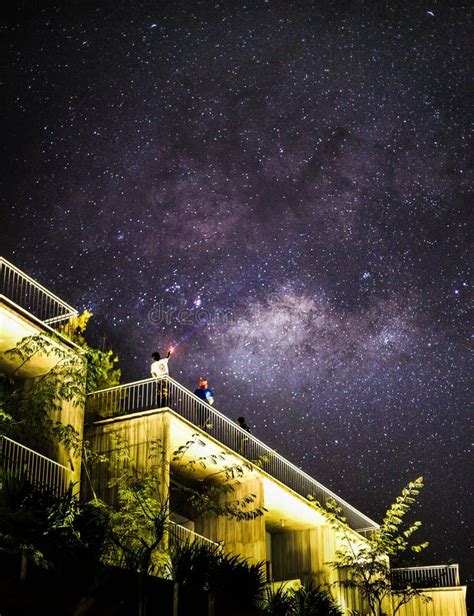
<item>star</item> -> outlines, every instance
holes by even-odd
[[[466,205],[473,188],[468,151],[472,110],[468,103],[469,21],[456,2],[445,0],[442,12],[408,2],[377,8],[377,21],[370,2],[353,12],[341,3],[302,3],[300,11],[290,11],[283,0],[248,3],[237,8],[231,3],[159,2],[150,13],[150,4],[139,0],[120,12],[105,0],[92,12],[75,11],[66,0],[58,0],[53,9],[35,10],[28,2],[4,28],[6,78],[3,141],[7,162],[3,168],[1,239],[5,257],[78,310],[92,308],[91,329],[100,341],[103,335],[119,357],[125,383],[148,377],[150,352],[175,346],[171,374],[193,391],[200,374],[206,374],[215,393],[215,407],[233,419],[243,415],[252,427],[252,433],[374,519],[381,519],[389,502],[385,499],[420,474],[427,478],[418,518],[425,522],[430,543],[429,562],[460,561],[462,577],[474,568],[465,538],[474,495],[471,476],[469,326],[470,229]]]

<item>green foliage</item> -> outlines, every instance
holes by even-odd
[[[408,550],[418,553],[428,546],[427,542],[410,545],[411,536],[421,527],[421,522],[417,521],[404,527],[404,519],[415,503],[420,490],[423,486],[423,479],[420,477],[406,486],[387,511],[380,527],[373,530],[367,538],[357,540],[354,533],[349,530],[341,509],[334,500],[329,500],[324,508],[315,500],[315,505],[344,540],[343,548],[336,552],[336,560],[329,564],[348,577],[338,582],[342,586],[359,590],[366,601],[373,616],[381,616],[383,612],[383,603],[389,601],[392,605],[394,615],[415,596],[421,596],[423,600],[430,600],[417,589],[407,586],[396,591],[392,589],[389,559],[398,557]]]
[[[275,591],[272,587],[267,587],[263,603],[263,610],[265,615],[270,616],[291,616],[292,602],[292,596],[291,589],[286,589],[285,584],[281,584]]]
[[[162,486],[159,480],[164,462],[162,445],[159,441],[151,442],[147,468],[138,467],[128,442],[124,439],[114,436],[114,450],[108,462],[116,475],[108,485],[116,490],[116,507],[108,507],[110,526],[110,547],[109,560],[138,572],[157,575],[166,567],[165,544],[164,540],[166,531],[172,532],[173,527],[169,524],[168,515],[169,511],[168,486]],[[207,479],[199,480],[195,487],[177,485],[178,493],[194,511],[195,515],[211,513],[218,516],[224,516],[237,520],[248,520],[263,514],[262,510],[248,509],[255,499],[255,495],[248,495],[239,499],[228,499],[228,495],[234,491],[236,478],[243,476],[242,470],[227,465],[223,470],[213,474]],[[222,461],[226,454],[190,458],[190,462],[183,462],[183,457],[196,441],[197,435],[193,435],[193,440],[176,450],[172,455],[172,459],[179,462],[182,468],[195,469]]]
[[[208,583],[209,589],[212,594],[222,593],[224,596],[231,597],[233,605],[243,608],[249,608],[258,605],[261,601],[266,585],[266,578],[263,562],[255,563],[250,563],[238,555],[222,554],[218,559],[209,579]]]
[[[77,435],[72,427],[61,423],[60,415],[64,402],[77,406],[84,404],[85,394],[84,386],[86,370],[84,360],[59,344],[55,335],[41,334],[24,338],[13,348],[4,352],[5,357],[16,362],[18,367],[6,376],[0,394],[0,430],[5,434],[37,450],[47,453],[54,442],[70,443],[76,439]],[[26,382],[17,381],[15,377],[19,370],[33,358],[46,357],[54,361],[54,365],[47,373]]]
[[[298,589],[286,589],[284,585],[280,586],[277,590],[267,590],[267,592],[263,606],[265,614],[269,616],[342,616],[342,611],[336,603],[328,589],[321,585],[316,586],[311,579],[306,585],[302,586]]]
[[[82,504],[72,495],[72,486],[62,495],[58,495],[50,489],[34,486],[25,478],[2,470],[0,478],[0,551],[12,554],[20,554],[40,567],[56,569],[71,567],[72,563],[85,562],[98,564],[99,557],[107,540],[107,515],[104,510],[89,503]]]
[[[217,567],[221,557],[221,547],[218,545],[209,544],[198,541],[188,541],[182,542],[177,538],[171,542],[170,556],[167,568],[167,572],[170,578],[181,585],[209,590],[209,584],[212,573]]]
[[[83,350],[87,365],[86,393],[90,393],[102,389],[115,386],[120,384],[121,370],[116,365],[119,360],[112,350],[107,351],[92,347],[87,343],[85,335],[89,321],[93,314],[92,312],[85,310],[82,314],[72,318],[64,325],[59,328],[60,333],[69,338]]]
[[[88,366],[87,377],[87,394],[102,389],[115,386],[120,384],[121,374],[121,370],[115,366],[118,361],[118,357],[113,355],[113,350],[105,351],[95,348],[87,347],[85,349]]]
[[[270,462],[272,457],[274,454],[274,452],[268,452],[270,453],[258,455],[257,458],[251,460],[252,463],[255,467],[264,469],[266,465]]]
[[[195,476],[197,480],[186,485],[177,484],[182,497],[193,511],[196,517],[204,513],[211,513],[240,521],[252,520],[263,515],[266,510],[262,507],[254,507],[256,495],[250,493],[241,498],[232,498],[236,488],[246,476],[253,471],[252,464],[248,463],[227,465],[223,464],[222,468],[213,473],[209,473],[204,479],[198,472],[202,469],[206,469],[224,462],[227,456],[226,452],[222,451],[218,454],[202,455],[193,457],[190,453],[195,446],[206,447],[206,443],[202,440],[198,434],[193,434],[191,439],[178,448],[172,455],[172,461],[175,465],[175,472],[179,474],[185,471],[187,476]]]
[[[219,594],[232,601],[233,606],[244,608],[248,608],[258,605],[262,599],[266,584],[263,563],[250,563],[246,560],[236,555],[224,554],[219,546],[196,541],[174,542],[170,552],[169,571],[170,577],[181,585],[205,590],[214,595]]]
[[[47,527],[48,507],[45,507],[45,497],[32,488],[25,478],[16,476],[1,469],[0,480],[0,551],[12,554],[23,554],[38,565],[46,567],[48,563],[44,556],[39,544]]]
[[[168,500],[163,498],[160,487],[158,468],[156,464],[156,454],[152,454],[151,463],[148,469],[138,468],[133,459],[128,444],[125,440],[116,438],[117,448],[111,458],[111,467],[117,470],[118,474],[109,484],[117,490],[117,504],[115,508],[108,507],[110,524],[110,536],[112,551],[110,556],[113,563],[120,564],[128,569],[146,574],[157,574],[163,566],[163,550],[162,541],[168,525]]]
[[[10,373],[2,376],[0,391],[0,432],[36,450],[49,455],[54,444],[60,442],[67,447],[79,448],[78,435],[72,426],[62,423],[60,415],[64,402],[74,406],[83,406],[86,394],[95,390],[116,385],[120,382],[121,370],[116,366],[118,359],[111,350],[105,351],[89,346],[85,338],[86,327],[93,313],[86,311],[59,328],[59,334],[40,334],[23,338],[14,348],[7,350],[3,354],[6,359],[16,364],[16,368]],[[43,357],[54,364],[48,372],[25,382],[17,378],[20,370],[32,359],[36,360]],[[82,348],[81,353],[73,352],[65,346],[63,335]]]

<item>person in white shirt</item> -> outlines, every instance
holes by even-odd
[[[167,353],[166,357],[162,359],[158,352],[155,352],[150,356],[153,361],[151,365],[151,374],[153,378],[158,378],[164,376],[169,376],[169,371],[168,362],[171,355],[171,348]]]
[[[151,376],[157,380],[157,403],[159,407],[168,406],[170,402],[168,392],[168,383],[166,378],[160,378],[169,376],[169,369],[168,362],[173,349],[169,349],[165,358],[161,358],[159,352],[155,352],[150,356],[153,361],[151,365]]]

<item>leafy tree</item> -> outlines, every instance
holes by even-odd
[[[67,323],[59,328],[59,332],[67,337],[82,349],[87,363],[86,393],[88,393],[120,384],[121,374],[121,370],[116,365],[119,360],[112,350],[107,351],[90,346],[86,339],[86,333],[89,321],[93,314],[92,312],[86,310],[81,314],[71,318]]]
[[[163,486],[160,482],[163,460],[163,450],[160,442],[150,442],[149,465],[145,468],[136,464],[129,445],[125,439],[115,436],[115,448],[108,462],[110,469],[115,476],[109,483],[109,487],[116,489],[116,503],[114,507],[101,504],[108,510],[109,530],[108,535],[109,539],[108,548],[104,554],[104,562],[119,565],[139,574],[139,612],[143,611],[146,601],[143,579],[146,574],[169,577],[182,584],[194,584],[202,590],[214,592],[213,580],[219,579],[221,586],[230,585],[231,571],[238,576],[244,589],[242,599],[256,593],[262,578],[259,568],[229,557],[223,558],[220,546],[201,546],[197,542],[183,547],[175,534],[175,526],[169,521],[169,509],[168,486]],[[228,493],[228,487],[224,479],[222,490],[218,489],[215,475],[211,484],[202,483],[199,488],[183,487],[183,493],[188,501],[192,500],[199,513],[211,512],[215,515],[223,515],[237,519],[250,519],[258,515],[252,510],[241,512],[249,503],[248,499],[236,499],[230,503],[219,503],[219,495]],[[208,456],[187,462],[191,467],[207,465],[213,456]],[[180,447],[172,456],[178,459],[184,452]],[[227,472],[232,474],[239,472],[232,467],[228,467]],[[191,443],[185,446],[188,451]]]
[[[335,501],[328,501],[325,509],[315,502],[321,512],[326,516],[332,526],[344,539],[343,547],[336,552],[336,560],[329,564],[334,568],[347,574],[347,578],[336,583],[344,587],[358,589],[368,605],[372,616],[383,616],[384,604],[390,603],[392,607],[392,615],[396,615],[400,608],[415,597],[420,596],[424,602],[431,600],[418,589],[409,586],[393,589],[390,568],[390,558],[395,559],[408,550],[418,554],[428,546],[427,542],[410,545],[411,536],[421,527],[421,522],[417,521],[404,527],[404,518],[416,501],[419,491],[423,486],[423,478],[420,477],[406,486],[387,511],[380,527],[370,532],[370,536],[360,541],[356,540],[352,531],[348,528],[341,509]]]
[[[56,570],[68,569],[79,564],[98,565],[100,556],[107,540],[107,511],[90,503],[81,503],[73,494],[72,486],[63,494],[58,494],[46,486],[38,486],[31,483],[25,476],[11,473],[2,469],[0,479],[0,551],[9,554],[19,554],[22,558],[22,577],[26,576],[26,564],[31,561],[39,567]]]
[[[13,348],[2,353],[7,359],[16,361],[17,367],[3,377],[3,385],[0,391],[0,429],[4,434],[20,441],[25,445],[47,453],[53,443],[62,442],[68,446],[78,437],[72,426],[63,424],[59,418],[64,402],[77,406],[84,405],[85,393],[86,365],[83,359],[57,343],[56,335],[39,334],[24,338]],[[53,367],[46,373],[25,383],[17,378],[18,371],[34,357],[47,357],[55,360]]]
[[[161,486],[160,479],[163,458],[162,444],[158,442],[150,442],[149,464],[147,468],[138,467],[132,456],[129,443],[123,438],[116,436],[115,441],[116,448],[108,463],[117,476],[110,481],[109,486],[116,489],[117,503],[115,508],[110,507],[111,541],[115,551],[113,559],[120,562],[129,569],[143,573],[156,575],[162,571],[166,561],[163,542],[165,533],[173,533],[173,527],[169,523],[169,486]],[[233,492],[235,483],[245,472],[239,465],[232,465],[193,486],[175,485],[175,489],[191,507],[196,515],[209,513],[234,519],[238,521],[247,520],[263,515],[263,508],[248,508],[254,501],[255,495],[249,494],[242,498],[228,500],[228,495]],[[197,466],[204,467],[218,461],[214,455],[200,457],[182,463],[184,451],[188,451],[199,436],[194,434],[192,439],[173,453],[171,458],[182,468],[193,469]],[[225,452],[218,457],[223,459]],[[227,497],[222,501],[222,494]]]
[[[121,370],[116,366],[118,359],[111,350],[106,351],[90,346],[85,337],[87,326],[93,313],[85,310],[81,315],[72,318],[58,329],[59,334],[39,334],[23,338],[15,347],[4,352],[5,359],[16,362],[16,368],[9,373],[1,375],[0,390],[0,431],[6,435],[48,455],[53,444],[60,442],[67,447],[79,448],[78,435],[72,426],[63,423],[60,419],[60,414],[64,401],[78,407],[83,406],[86,394],[94,390],[119,385]],[[52,368],[46,373],[36,378],[30,379],[25,383],[17,377],[20,371],[30,360],[45,357],[56,360]],[[81,353],[74,353],[65,347],[61,336],[65,336],[81,348]]]
[[[158,575],[164,567],[163,537],[168,526],[168,501],[162,494],[155,454],[150,455],[151,463],[148,469],[139,468],[134,462],[127,441],[117,438],[117,448],[109,463],[111,468],[119,472],[109,485],[117,490],[117,507],[108,506],[111,531],[110,535],[113,552],[110,556],[112,561],[138,573]]]

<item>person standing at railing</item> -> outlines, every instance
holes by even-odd
[[[194,395],[196,396],[208,404],[213,406],[214,400],[214,393],[208,386],[208,381],[203,376],[199,380],[199,386],[194,391]],[[211,415],[210,411],[206,411],[204,406],[202,406],[199,411],[200,417],[199,424],[203,429],[208,430],[212,430],[212,426]]]
[[[174,349],[170,347],[165,358],[161,358],[160,354],[157,352],[152,353],[151,358],[153,361],[151,365],[151,376],[157,380],[157,393],[158,403],[160,407],[169,405],[169,397],[167,377],[169,376],[169,367],[168,365],[169,359]]]
[[[237,418],[237,422],[238,424],[241,428],[249,433],[251,432],[251,431],[248,425],[246,424],[245,419],[243,416]]]
[[[198,397],[206,402],[210,405],[213,405],[214,401],[214,393],[208,386],[208,382],[205,378],[201,377],[199,380],[199,387],[195,389],[194,394]]]
[[[165,376],[169,376],[169,369],[168,362],[173,350],[174,349],[170,348],[167,353],[166,358],[161,358],[160,354],[157,352],[152,353],[151,358],[153,361],[151,365],[151,374],[153,378],[157,378]]]
[[[246,431],[246,432],[251,433],[250,427],[246,424],[245,417],[241,416],[237,418],[237,423],[239,427]],[[239,453],[244,456],[246,456],[246,444],[249,439],[247,438],[249,437],[243,437],[241,443],[239,450]]]

